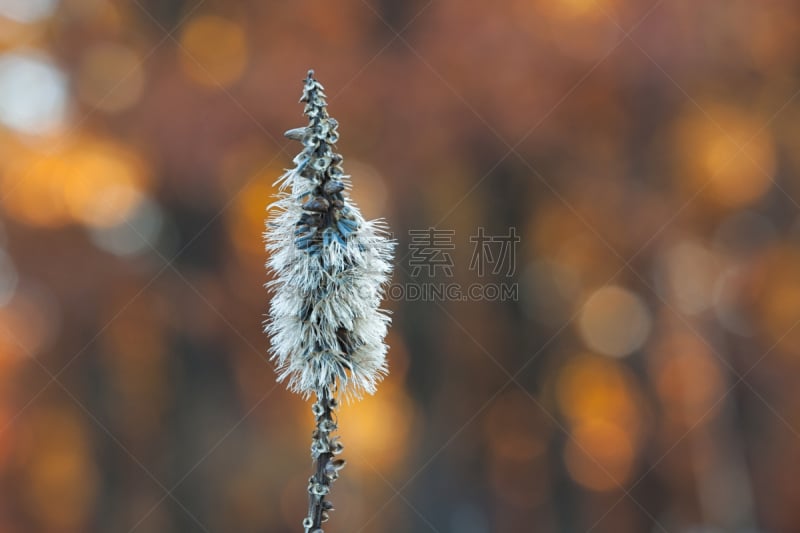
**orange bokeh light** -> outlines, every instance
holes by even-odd
[[[28,417],[20,442],[24,447],[24,454],[21,458],[26,466],[26,476],[20,488],[31,513],[46,530],[57,531],[72,531],[84,529],[94,502],[97,482],[95,465],[92,459],[89,440],[83,421],[76,413],[64,408],[41,408]]]
[[[210,87],[229,86],[236,82],[242,75],[248,62],[248,49],[244,29],[236,22],[216,16],[204,15],[193,18],[187,22],[180,38],[180,65],[187,76],[198,84]]]
[[[769,132],[762,129],[766,120],[739,109],[717,106],[708,106],[709,112],[693,112],[678,123],[679,146],[687,166],[685,172],[687,189],[686,194],[690,196],[702,188],[705,196],[724,206],[739,207],[752,203],[765,194],[772,184],[772,177],[775,171],[776,159],[774,142]]]
[[[579,424],[574,430],[565,450],[565,461],[568,472],[576,482],[589,489],[597,491],[621,490],[624,485],[630,478],[635,451],[635,444],[629,433],[615,424],[599,420]]]
[[[567,469],[575,481],[590,490],[603,491],[615,489],[627,481],[643,436],[643,426],[642,399],[634,378],[624,367],[613,360],[591,355],[584,355],[573,359],[561,372],[556,385],[556,394],[560,409],[568,417],[570,428],[570,439],[564,451],[564,457]]]
[[[757,275],[757,280],[753,291],[757,308],[760,312],[756,313],[760,327],[775,345],[773,348],[796,359],[800,356],[800,327],[797,327],[800,317],[800,248],[786,246],[776,248],[765,256]]]
[[[265,170],[250,180],[239,194],[229,216],[228,223],[231,228],[230,234],[236,248],[243,256],[256,256],[266,258],[266,254],[262,235],[265,230],[265,220],[268,215],[266,207],[274,196],[276,188],[272,186],[275,177],[269,170]]]
[[[353,468],[370,471],[374,468],[382,472],[397,466],[402,463],[408,449],[414,407],[404,391],[388,382],[384,382],[378,392],[373,396],[367,397],[356,404],[344,404],[338,417],[340,424],[339,433],[345,446],[345,455],[359,459],[352,461]]]
[[[569,362],[561,372],[556,383],[556,394],[559,407],[571,422],[578,424],[584,422],[595,420],[613,421],[634,434],[638,433],[641,425],[641,415],[639,405],[641,398],[635,379],[625,368],[614,360],[592,355],[582,355]]]
[[[92,226],[107,227],[122,223],[142,200],[142,190],[147,181],[147,172],[141,159],[130,149],[110,142],[84,138],[78,138],[51,152],[41,152],[30,149],[23,149],[7,164],[0,183],[3,204],[11,216],[25,223],[36,226],[58,226],[71,222],[78,222]]]

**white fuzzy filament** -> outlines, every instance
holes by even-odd
[[[266,248],[271,254],[266,266],[274,273],[274,279],[266,285],[273,291],[269,320],[265,328],[271,337],[271,357],[276,363],[279,381],[287,380],[289,388],[306,396],[327,387],[336,389],[347,398],[360,398],[364,392],[372,394],[387,371],[385,337],[390,319],[380,305],[390,273],[394,242],[387,238],[383,221],[365,221],[346,193],[350,178],[341,172],[341,157],[333,151],[338,135],[338,123],[327,115],[324,89],[309,73],[300,102],[306,102],[305,113],[309,119],[308,127],[289,131],[286,136],[303,141],[304,149],[294,160],[295,166],[279,179],[280,191],[271,207],[265,234]]]

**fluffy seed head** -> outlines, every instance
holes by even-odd
[[[304,148],[294,159],[295,166],[280,177],[278,198],[271,206],[265,234],[266,248],[270,255],[267,266],[275,276],[267,285],[273,293],[266,330],[271,337],[271,355],[277,366],[279,381],[288,380],[289,388],[306,396],[325,387],[335,388],[346,397],[358,398],[365,392],[372,394],[387,371],[385,337],[390,320],[386,311],[379,308],[390,273],[394,242],[387,238],[383,220],[366,221],[348,196],[349,178],[342,170],[342,157],[333,150],[338,139],[338,122],[328,115],[324,89],[309,70],[300,102],[305,104],[304,113],[308,119],[308,126],[287,131],[286,137],[302,142]]]

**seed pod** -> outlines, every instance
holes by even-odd
[[[340,181],[336,180],[328,180],[323,187],[323,191],[327,194],[331,195],[340,192],[345,188],[344,184]]]
[[[312,491],[311,489],[312,494],[319,496],[323,496],[327,494],[329,492],[329,488],[327,486],[320,483],[315,483],[312,487]]]
[[[335,455],[341,454],[344,448],[344,447],[342,443],[338,441],[338,437],[332,439],[330,446],[330,452]]]
[[[323,453],[327,453],[329,450],[328,446],[324,442],[320,440],[314,440],[311,445],[311,451],[314,456],[319,455]]]
[[[326,169],[330,165],[331,161],[329,157],[323,156],[314,160],[313,165],[317,170],[322,171]]]
[[[284,134],[285,137],[291,140],[302,141],[307,131],[307,127],[300,127],[298,128],[294,128],[286,131]]]
[[[313,150],[316,145],[316,141],[312,135],[305,135],[302,139],[301,141],[306,148],[307,151],[313,151]]]
[[[334,431],[338,428],[337,427],[336,423],[331,420],[323,420],[320,424],[320,429],[325,432],[330,432]]]
[[[322,197],[315,197],[302,205],[302,209],[309,211],[321,212],[325,212],[329,209],[330,205],[326,199]]]
[[[322,220],[320,213],[305,213],[300,216],[299,224],[304,224],[311,227],[320,227]]]

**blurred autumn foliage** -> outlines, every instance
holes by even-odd
[[[343,408],[339,421],[349,467],[336,488],[332,532],[795,532],[800,530],[800,80],[800,4],[786,0],[696,2],[613,0],[408,1],[0,0],[0,532],[300,532],[308,470],[309,406],[276,384],[261,325],[267,306],[263,221],[276,179],[295,154],[281,132],[303,124],[297,99],[306,70],[313,67],[328,90],[330,113],[340,121],[345,169],[353,175],[353,195],[367,217],[386,217],[399,242],[395,284],[508,282],[519,288],[515,298],[392,298],[391,374],[376,396]],[[413,277],[411,230],[451,231],[452,271]],[[479,279],[471,265],[478,228],[492,235],[519,234],[511,270]]]

